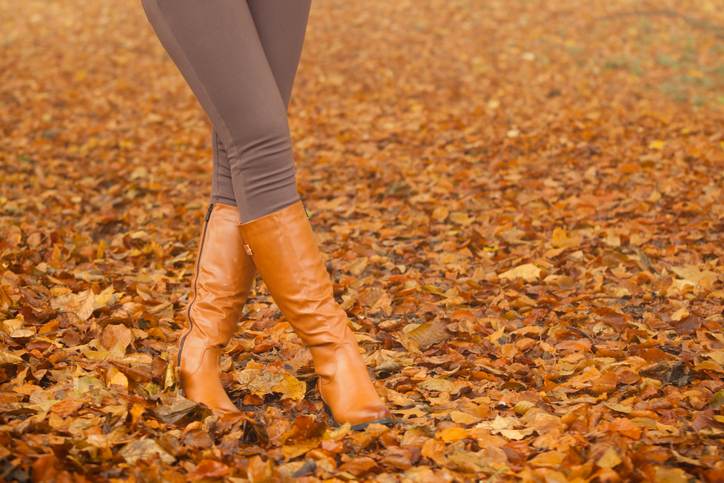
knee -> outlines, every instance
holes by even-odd
[[[247,151],[262,148],[272,148],[290,144],[290,133],[287,119],[285,113],[280,113],[276,115],[269,114],[261,116],[252,116],[250,120],[237,141],[238,147],[241,155]]]
[[[227,146],[230,168],[243,170],[252,169],[256,167],[266,167],[270,169],[278,168],[284,165],[293,165],[292,145],[289,128],[286,119],[282,121],[271,119],[259,121],[244,134],[243,138],[235,142],[233,146]]]

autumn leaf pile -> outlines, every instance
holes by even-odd
[[[3,28],[0,67],[0,478],[8,481],[383,481],[669,482],[724,481],[724,341],[723,322],[724,10],[719,0],[606,1],[543,0],[315,1],[289,110],[299,185],[334,281],[335,295],[349,315],[379,390],[401,422],[391,429],[374,424],[361,433],[330,425],[315,389],[311,358],[272,301],[260,278],[223,358],[224,384],[245,416],[223,419],[179,396],[174,363],[204,213],[210,192],[211,152],[209,121],[151,30],[138,1],[0,1]]]

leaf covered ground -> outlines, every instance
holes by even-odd
[[[3,30],[0,71],[0,478],[9,481],[267,481],[300,480],[602,482],[633,481],[724,481],[724,345],[723,322],[724,9],[720,0],[640,1],[444,0],[355,2],[315,0],[289,112],[300,187],[335,283],[335,294],[350,316],[379,390],[402,422],[394,428],[372,426],[360,433],[329,426],[314,388],[311,360],[259,281],[223,360],[225,385],[246,416],[223,420],[179,397],[173,364],[202,221],[210,190],[211,150],[209,121],[153,34],[137,1],[0,1]]]

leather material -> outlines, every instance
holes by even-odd
[[[234,334],[240,316],[251,289],[256,271],[252,260],[243,249],[238,210],[235,206],[216,202],[211,204],[201,234],[192,281],[192,296],[186,308],[189,328],[179,342],[178,367],[182,391],[188,399],[205,404],[213,411],[220,413],[239,412],[224,389],[220,379],[219,358],[224,347]]]
[[[258,270],[278,307],[311,352],[316,372],[319,376],[318,387],[322,399],[329,407],[335,420],[339,423],[359,424],[389,418],[390,414],[376,392],[345,312],[334,299],[332,284],[302,202],[298,201],[288,206],[241,225],[242,236]]]

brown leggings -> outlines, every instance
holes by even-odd
[[[212,140],[214,159],[211,201],[237,205],[242,224],[285,207],[300,199],[296,186],[295,167],[287,115],[287,109],[305,35],[311,0],[141,0],[146,15],[162,45],[185,79],[213,125]]]

